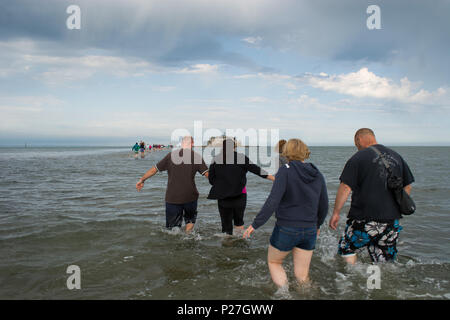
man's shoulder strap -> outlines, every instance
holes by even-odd
[[[383,163],[388,170],[390,169],[390,167],[384,156],[376,147],[372,145],[372,146],[368,147],[375,151],[375,153],[379,156],[380,156],[381,159]]]

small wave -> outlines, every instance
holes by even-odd
[[[289,284],[286,285],[278,288],[274,294],[273,297],[275,300],[292,300],[292,296],[289,290]]]

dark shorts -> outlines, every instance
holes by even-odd
[[[233,233],[233,225],[237,227],[245,225],[243,219],[246,206],[247,196],[245,193],[235,197],[226,199],[218,200],[218,209],[220,214],[222,226],[222,232],[232,235]]]
[[[181,227],[183,218],[184,218],[185,224],[192,223],[196,223],[197,211],[197,201],[187,203],[183,204],[176,204],[166,203],[166,228],[172,229],[174,227]]]
[[[338,254],[345,256],[355,255],[359,251],[367,247],[370,257],[373,262],[391,261],[395,260],[397,254],[397,250],[396,246],[399,233],[402,229],[398,220],[388,223],[384,223],[372,221],[368,221],[349,219],[344,233],[339,242],[338,249]]]
[[[314,250],[317,237],[317,228],[291,228],[275,225],[273,232],[270,239],[270,244],[277,249],[281,251],[291,251],[295,247],[305,250]]]

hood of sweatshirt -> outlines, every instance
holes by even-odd
[[[314,164],[310,163],[304,163],[300,161],[295,160],[291,161],[290,161],[288,165],[291,169],[295,171],[298,176],[306,183],[310,183],[314,181],[317,177],[319,173],[319,171],[315,166]]]

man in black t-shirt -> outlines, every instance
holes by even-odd
[[[372,130],[367,128],[362,128],[355,133],[355,144],[359,151],[348,160],[340,177],[341,182],[337,192],[333,214],[330,220],[330,227],[336,231],[340,213],[351,191],[351,206],[348,216],[347,224],[344,234],[339,242],[338,252],[348,263],[356,263],[356,253],[363,248],[367,247],[371,258],[373,262],[395,260],[397,253],[396,246],[398,235],[402,228],[399,224],[401,214],[392,192],[387,186],[387,170],[380,155],[381,154],[387,162],[396,176],[402,177],[404,190],[409,194],[411,190],[411,184],[415,180],[408,165],[398,153],[378,143]]]

